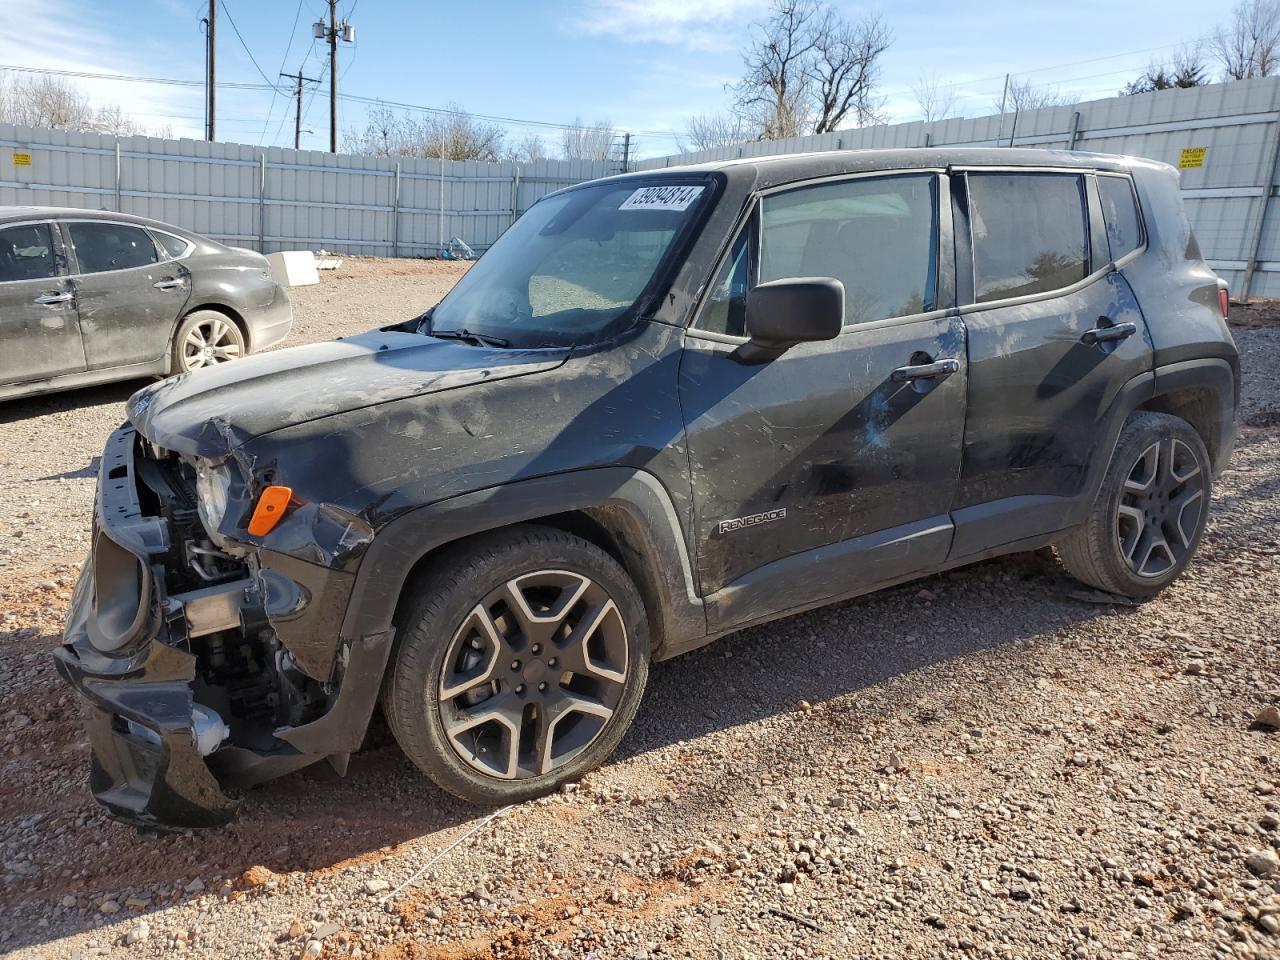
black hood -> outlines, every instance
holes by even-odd
[[[182,453],[218,458],[250,439],[286,427],[377,404],[556,368],[568,357],[568,349],[521,350],[492,348],[391,330],[376,330],[350,338],[277,351],[173,377],[135,393],[126,404],[129,420],[147,438],[162,447]]]

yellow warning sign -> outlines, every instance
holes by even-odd
[[[1178,169],[1190,169],[1203,168],[1207,150],[1205,147],[1193,147],[1191,148],[1183,148],[1181,151],[1178,164]]]
[[[13,162],[15,166],[28,166],[32,165],[32,154],[25,152],[14,152],[12,156]]]

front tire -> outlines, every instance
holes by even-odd
[[[410,589],[415,594],[398,620],[397,648],[382,691],[383,709],[395,737],[410,760],[448,792],[477,804],[507,804],[543,795],[595,768],[613,752],[635,715],[648,677],[649,639],[644,605],[626,571],[608,554],[581,538],[550,528],[529,525],[497,533],[444,552]]]
[[[1208,453],[1198,433],[1183,419],[1161,413],[1141,412],[1131,416],[1120,433],[1112,459],[1088,518],[1056,546],[1066,570],[1079,580],[1104,591],[1141,600],[1152,598],[1182,573],[1196,551],[1207,520],[1211,490],[1212,472]]]

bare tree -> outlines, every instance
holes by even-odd
[[[366,117],[366,128],[362,131],[349,131],[344,138],[347,151],[378,156],[409,156],[438,159],[496,161],[502,152],[503,132],[499,127],[479,121],[456,104],[449,104],[444,111],[415,117],[407,113],[399,114],[384,106],[371,107]]]
[[[1177,49],[1168,62],[1151,61],[1141,76],[1129,83],[1120,91],[1120,95],[1130,95],[1167,89],[1196,87],[1208,83],[1207,68],[1201,48],[1196,43]]]
[[[816,28],[823,18],[820,0],[774,0],[768,20],[753,25],[757,35],[744,55],[746,74],[734,87],[739,113],[756,128],[760,139],[779,139],[798,136],[806,132],[811,105],[809,101],[809,66],[816,43]]]
[[[718,147],[735,145],[753,138],[753,130],[740,115],[723,114],[700,114],[690,117],[685,125],[690,145],[696,150],[706,150]]]
[[[18,77],[8,82],[0,77],[0,122],[62,130],[99,133],[121,136],[138,135],[146,132],[144,125],[126,113],[119,104],[102,105],[95,108],[86,94],[66,80],[52,76],[38,77]]]
[[[1231,21],[1226,27],[1219,26],[1208,38],[1209,53],[1221,64],[1226,79],[1234,80],[1272,76],[1280,67],[1280,0],[1242,0],[1233,8]]]
[[[1044,107],[1065,105],[1073,102],[1074,97],[1062,93],[1053,87],[1038,87],[1028,80],[1021,80],[1011,77],[1008,83],[1004,98],[995,100],[993,104],[997,112],[1018,113]]]
[[[753,25],[755,34],[744,55],[745,75],[733,88],[738,113],[761,139],[776,139],[832,131],[851,121],[859,127],[883,121],[884,100],[875,95],[879,76],[879,58],[892,42],[891,32],[878,16],[871,13],[854,22],[846,21],[826,0],[773,0],[767,19]]]
[[[884,122],[884,99],[874,95],[879,76],[879,59],[892,43],[892,34],[877,14],[868,14],[855,23],[846,22],[830,7],[824,7],[816,26],[811,62],[807,69],[807,78],[812,87],[818,115],[812,132],[821,133],[838,129],[850,115],[858,127]]]
[[[499,159],[504,135],[499,127],[479,121],[465,112],[457,104],[450,104],[446,114],[429,115],[424,127],[437,137],[440,145],[439,157],[450,160],[476,160],[495,161]]]
[[[349,130],[344,137],[345,152],[381,156],[409,155],[406,151],[407,146],[406,117],[402,117],[386,106],[379,105],[370,108],[366,114],[366,125],[363,131]]]
[[[610,120],[600,120],[590,125],[584,124],[580,117],[576,117],[572,123],[562,130],[562,151],[565,159],[608,160],[615,156],[616,131]]]
[[[950,118],[956,114],[957,94],[953,85],[944,85],[936,73],[926,74],[922,72],[917,81],[911,88],[925,122],[936,122]]]
[[[509,152],[509,159],[519,162],[532,163],[550,158],[546,143],[540,135],[534,134],[527,134]]]

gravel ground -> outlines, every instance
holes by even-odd
[[[6,541],[0,592],[0,947],[19,957],[149,957],[580,958],[1063,957],[1280,958],[1280,732],[1253,721],[1280,700],[1280,384],[1280,323],[1252,310],[1236,333],[1246,371],[1240,445],[1215,494],[1215,511],[1197,563],[1158,599],[1138,608],[1084,603],[1047,553],[1004,558],[752,630],[654,668],[646,701],[617,758],[568,792],[508,810],[467,838],[486,813],[448,798],[418,776],[381,729],[341,780],[319,766],[248,792],[240,820],[222,831],[148,837],[106,820],[84,791],[86,753],[71,696],[56,679],[47,651],[56,643],[92,494],[85,473],[129,388],[8,405],[0,439],[26,463],[2,465],[4,527],[22,527],[25,543]],[[300,340],[342,332],[345,304],[361,303],[365,326],[426,307],[453,277],[432,264],[393,282],[357,275],[296,292]],[[421,871],[387,906],[380,898]]]

